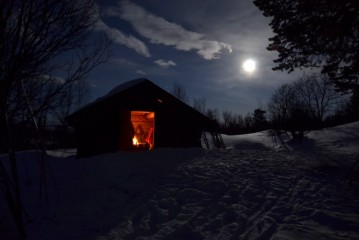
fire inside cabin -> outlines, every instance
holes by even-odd
[[[131,111],[131,120],[134,130],[134,135],[132,141],[133,146],[137,150],[150,150],[154,148],[154,132],[155,118],[155,114],[154,112],[144,111]]]

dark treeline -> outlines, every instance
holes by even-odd
[[[62,125],[59,123],[44,126],[40,129],[36,129],[31,121],[23,121],[25,122],[13,123],[11,125],[12,131],[14,135],[13,140],[13,145],[15,150],[17,151],[35,149],[39,149],[39,141],[38,136],[40,133],[44,146],[44,148],[48,150],[57,149],[72,148],[76,148],[75,135],[73,129],[66,125]],[[6,153],[7,151],[3,144],[0,144],[0,153]],[[4,141],[3,137],[1,137],[0,141]]]
[[[222,133],[231,135],[248,133],[271,129],[278,131],[286,131],[290,132],[293,138],[302,138],[305,131],[315,130],[347,123],[359,120],[359,93],[357,88],[347,92],[346,94],[337,92],[334,88],[334,86],[325,75],[312,75],[305,76],[290,84],[283,84],[274,92],[267,104],[266,108],[260,107],[254,110],[253,113],[248,113],[244,116],[228,111],[222,111],[222,120],[216,119],[220,127]]]
[[[228,135],[243,134],[261,131],[269,128],[269,124],[266,115],[266,111],[260,108],[256,108],[252,113],[248,113],[243,117],[242,115],[233,113],[229,111],[222,111],[222,121],[219,123],[220,125],[221,132]]]

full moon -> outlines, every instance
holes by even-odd
[[[244,62],[242,66],[244,70],[245,71],[249,73],[251,73],[256,69],[256,65],[255,61],[254,61],[250,59],[249,59],[245,61]]]

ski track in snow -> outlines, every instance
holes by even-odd
[[[58,239],[94,240],[195,239],[219,239],[223,240],[246,239],[273,239],[277,240],[294,239],[329,239],[334,240],[359,239],[359,187],[358,166],[352,182],[348,177],[354,162],[358,159],[358,123],[329,130],[324,130],[311,133],[306,141],[300,144],[290,144],[284,135],[282,139],[276,139],[264,132],[243,136],[223,136],[231,149],[225,150],[179,149],[159,149],[148,152],[107,154],[77,160],[70,152],[59,151],[49,153],[48,189],[49,204],[43,198],[39,201],[39,177],[38,152],[30,151],[17,153],[24,206],[32,222],[26,224],[29,240]],[[0,239],[18,239],[3,197],[0,194]],[[9,163],[1,155],[5,165]]]
[[[359,239],[359,233],[358,212],[352,212],[359,207],[358,198],[359,194],[351,189],[345,181],[345,173],[339,169],[332,169],[319,159],[317,155],[309,155],[299,156],[292,154],[277,153],[262,151],[235,151],[212,152],[201,158],[194,159],[191,163],[180,166],[172,173],[158,180],[156,190],[150,198],[128,214],[126,219],[106,235],[95,239]],[[304,157],[307,161],[307,166],[303,166],[300,161]]]

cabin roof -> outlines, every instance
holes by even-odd
[[[135,86],[143,82],[149,82],[153,83],[149,80],[144,78],[138,78],[140,79],[131,80],[117,86],[111,90],[105,95],[96,99],[93,103],[95,103],[102,100],[109,98],[119,93],[120,93],[125,90]]]
[[[120,96],[124,95],[127,90],[132,91],[132,88],[146,88],[153,87],[154,93],[152,94],[159,94],[169,99],[166,100],[171,100],[167,103],[172,105],[176,108],[186,109],[187,113],[191,115],[195,115],[203,119],[208,119],[206,120],[211,121],[205,116],[201,113],[181,100],[174,96],[151,81],[145,78],[140,78],[138,79],[132,80],[119,85],[111,90],[106,94],[104,96],[100,97],[69,115],[66,119],[70,121],[76,116],[82,115],[80,113],[94,110],[94,107],[103,104],[107,101],[116,101],[115,99]],[[155,99],[160,96],[153,96]]]
[[[143,82],[149,82],[153,83],[149,80],[144,78],[138,78],[140,79],[136,79],[129,81],[126,82],[117,86],[111,90],[106,94],[105,95],[98,98],[82,107],[71,114],[71,115],[81,111],[88,108],[110,98],[122,92]]]

